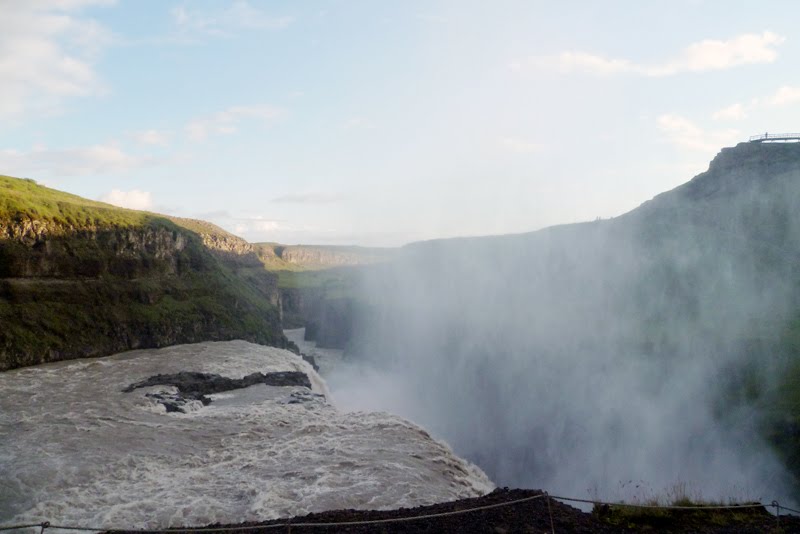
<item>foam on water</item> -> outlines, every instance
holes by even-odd
[[[481,470],[455,456],[445,444],[435,441],[421,428],[388,413],[342,413],[326,401],[327,386],[308,364],[289,351],[236,341],[177,346],[158,350],[134,351],[101,359],[70,361],[0,373],[0,524],[46,521],[111,528],[146,528],[262,520],[338,508],[386,509],[432,503],[485,494],[493,487]],[[239,378],[254,372],[303,371],[310,377],[313,388],[258,386],[213,395],[210,406],[196,405],[188,414],[170,413],[145,395],[148,391],[176,392],[172,386],[157,386],[122,394],[123,387],[156,374],[195,371]]]

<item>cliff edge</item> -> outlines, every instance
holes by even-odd
[[[155,348],[174,344],[238,339],[285,348],[287,343],[279,325],[277,277],[266,272],[250,244],[209,223],[123,209],[46,188],[31,180],[0,176],[0,363],[0,371],[59,360],[106,355],[137,348]]]

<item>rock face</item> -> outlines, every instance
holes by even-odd
[[[239,389],[258,384],[263,384],[271,386],[299,386],[311,389],[311,382],[305,373],[298,371],[280,371],[278,372],[262,373],[258,372],[249,374],[239,379],[224,377],[217,374],[194,372],[181,372],[174,374],[160,374],[132,384],[122,391],[128,393],[140,388],[161,385],[171,385],[177,387],[181,394],[199,400],[206,395]]]
[[[386,261],[392,257],[395,249],[350,246],[283,245],[272,243],[259,243],[254,246],[258,254],[264,263],[274,269],[314,269],[372,264]]]
[[[284,328],[297,328],[305,326],[314,308],[316,303],[324,297],[324,291],[320,288],[280,288],[280,310],[282,321]]]
[[[174,386],[179,390],[177,394],[166,392],[149,393],[145,396],[154,399],[165,407],[167,412],[176,412],[187,413],[187,407],[194,401],[199,402],[205,406],[210,405],[212,401],[207,395],[240,389],[259,384],[270,386],[298,386],[311,389],[312,385],[307,375],[299,371],[280,371],[267,373],[255,372],[238,379],[221,376],[217,374],[194,372],[182,372],[174,374],[160,374],[132,384],[125,388],[122,392],[129,393],[139,388],[163,385]],[[297,403],[302,402],[302,397],[294,396],[286,402],[291,403]]]
[[[105,355],[138,348],[153,348],[182,343],[243,339],[257,343],[287,346],[279,325],[277,277],[265,271],[251,244],[208,223],[116,208],[44,188],[32,182],[0,176],[0,365],[1,370],[67,359]]]
[[[356,305],[352,298],[324,298],[317,301],[311,308],[307,317],[305,339],[316,341],[318,347],[344,349],[352,336]]]

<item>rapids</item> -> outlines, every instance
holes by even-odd
[[[494,488],[482,470],[455,456],[446,445],[431,438],[423,429],[399,417],[383,413],[341,412],[334,407],[324,381],[305,361],[289,351],[237,341],[185,345],[153,350],[138,350],[103,358],[61,362],[0,373],[0,525],[49,521],[53,523],[104,528],[148,528],[264,520],[340,508],[387,509],[433,503],[481,495]],[[154,386],[123,394],[124,387],[154,375],[182,371],[213,373],[236,379],[255,372],[302,371],[309,376],[313,388],[258,385],[214,395],[208,407],[197,401],[187,413],[170,413],[146,393],[176,393],[174,386]]]

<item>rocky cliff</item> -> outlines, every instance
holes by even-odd
[[[254,245],[256,252],[263,263],[272,270],[315,270],[346,266],[364,265],[377,263],[390,260],[396,249],[351,246],[284,245],[275,243],[259,243]]]
[[[277,278],[264,270],[251,245],[208,223],[121,209],[44,188],[31,181],[0,176],[0,366],[0,370],[53,361],[110,354],[126,350],[212,340],[243,339],[264,344],[286,346],[279,324]]]

